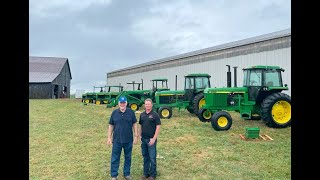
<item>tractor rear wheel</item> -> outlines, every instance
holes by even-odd
[[[158,111],[158,113],[161,119],[162,118],[170,119],[172,115],[172,109],[169,107],[163,106],[165,107],[160,107]]]
[[[210,122],[210,120],[212,116],[212,114],[209,110],[201,108],[199,111],[199,114],[197,115],[200,121],[203,122]]]
[[[275,93],[270,95],[265,98],[261,105],[261,116],[264,121],[265,121],[267,126],[277,128],[283,128],[287,127],[291,125],[291,98],[289,95],[282,93],[278,92],[280,93]]]
[[[96,103],[94,104],[100,105],[102,103],[98,100],[94,102]]]
[[[134,111],[136,111],[140,108],[139,107],[136,103],[132,103],[128,106]]]
[[[86,103],[89,103],[91,101],[87,99],[83,101]]]
[[[193,110],[194,114],[198,115],[199,114],[199,110],[202,106],[203,105],[205,104],[204,94],[202,93],[197,94],[194,98],[193,103]]]
[[[215,113],[214,113],[211,119],[211,124],[213,128],[217,131],[221,131],[230,129],[230,128],[232,124],[232,119],[229,113],[225,111],[219,111]]]
[[[187,108],[188,112],[192,114],[194,113],[193,109],[189,108]]]

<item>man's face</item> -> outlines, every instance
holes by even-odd
[[[127,105],[127,102],[120,102],[118,103],[120,110],[125,110]]]
[[[149,111],[150,110],[152,109],[152,103],[149,101],[145,101],[145,109]]]

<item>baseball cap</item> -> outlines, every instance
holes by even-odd
[[[124,96],[122,96],[119,98],[119,102],[126,102],[127,100],[128,99]]]

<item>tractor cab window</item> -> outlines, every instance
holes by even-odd
[[[194,89],[194,78],[188,77],[187,76],[185,83],[185,89]]]
[[[198,89],[204,89],[208,87],[210,87],[209,84],[209,78],[205,77],[197,77],[195,80],[197,90]]]
[[[268,70],[266,71],[265,72],[265,86],[282,86],[281,76],[281,72],[276,70]]]
[[[245,70],[244,73],[244,81],[243,85],[246,86],[262,86],[262,70],[255,69],[257,70]]]

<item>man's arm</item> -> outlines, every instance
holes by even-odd
[[[133,143],[136,144],[137,143],[138,133],[137,127],[137,123],[134,123],[133,126],[134,135],[134,139]]]
[[[107,145],[111,145],[112,143],[112,139],[113,129],[113,125],[109,124],[108,132],[108,136]]]
[[[151,137],[149,144],[150,146],[153,145],[157,138],[160,131],[160,129],[161,125],[157,125],[156,128],[155,134],[154,135],[152,139]]]

